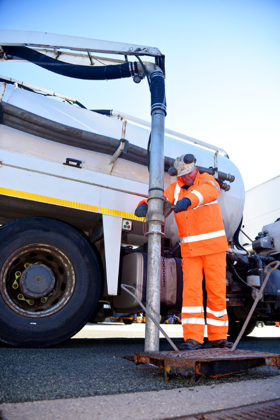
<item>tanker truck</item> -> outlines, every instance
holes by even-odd
[[[75,99],[5,76],[0,76],[0,168],[1,174],[0,195],[0,341],[14,346],[29,347],[43,347],[53,345],[73,336],[89,321],[103,320],[114,311],[128,316],[143,312],[138,302],[123,289],[122,285],[133,286],[139,299],[146,304],[148,244],[146,219],[135,217],[134,211],[140,201],[148,197],[151,123],[115,110],[88,109]],[[240,245],[239,240],[244,203],[244,186],[241,174],[223,149],[165,128],[164,139],[164,189],[175,180],[167,173],[177,157],[190,152],[196,156],[199,171],[211,173],[220,185],[219,202],[229,245],[227,256],[227,307],[229,315],[229,333],[232,337],[239,332],[262,284],[265,265],[280,257],[280,244],[276,239],[280,222],[273,223],[256,242],[251,253]],[[39,33],[15,31],[0,31],[0,57],[2,69],[6,62],[23,60],[67,76],[90,79],[86,71],[95,71],[95,77],[106,80],[120,73],[138,83],[143,79],[149,80],[154,71],[164,73],[164,56],[155,48]],[[183,279],[178,232],[171,207],[165,202],[161,226],[160,315],[181,314]],[[275,270],[272,275],[245,334],[249,334],[257,321],[280,321],[280,270]],[[96,57],[96,53],[123,54],[124,60]],[[154,63],[141,61],[141,56],[154,57]],[[132,56],[139,62],[130,61]]]

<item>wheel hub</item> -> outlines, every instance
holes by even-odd
[[[54,286],[55,282],[55,277],[53,272],[50,268],[43,264],[33,264],[26,268],[23,272],[20,279],[19,284],[21,290],[24,295],[31,298],[40,298],[45,296],[51,292]]]
[[[19,315],[32,318],[41,318],[48,317],[60,311],[66,306],[73,295],[75,287],[75,273],[73,265],[67,256],[59,249],[51,245],[38,243],[34,243],[17,248],[6,260],[2,267],[0,275],[0,293],[7,306]]]

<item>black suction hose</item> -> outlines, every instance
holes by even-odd
[[[165,115],[167,114],[166,111],[166,105],[165,88],[164,75],[160,72],[155,72],[150,76],[151,84],[150,82],[151,102],[151,114],[156,110],[160,110],[164,111]]]
[[[160,110],[164,112],[166,117],[166,107],[165,88],[164,75],[160,72],[154,72],[150,77],[150,83],[147,75],[147,77],[149,84],[151,95],[151,114],[156,111]],[[150,156],[151,138],[151,134],[150,134],[147,147],[147,162],[148,170],[150,170]]]
[[[242,250],[247,252],[245,248],[243,247],[242,246],[239,241],[239,234],[242,226],[243,218],[243,216],[238,227],[235,233],[234,232],[233,241],[234,243],[237,248],[237,249]]]
[[[151,138],[151,134],[150,132],[147,148],[147,164],[148,170],[150,173],[150,154]]]
[[[110,80],[130,77],[134,75],[133,67],[137,68],[137,63],[133,64],[128,62],[123,64],[116,65],[100,66],[92,67],[79,65],[75,65],[63,62],[60,62],[52,58],[40,53],[35,50],[26,47],[12,46],[4,46],[5,54],[24,59],[45,69],[61,75],[79,79],[94,80]]]

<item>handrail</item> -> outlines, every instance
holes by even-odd
[[[228,156],[227,152],[223,149],[218,147],[202,141],[183,134],[170,129],[165,128],[165,133],[174,137],[176,137],[182,140],[190,142],[220,153],[227,157],[229,157]],[[110,113],[111,116],[118,119],[122,120],[124,119],[146,127],[151,128],[151,126],[150,122],[132,116],[121,112],[116,110],[112,110]]]

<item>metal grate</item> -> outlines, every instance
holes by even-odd
[[[176,418],[173,417],[172,420],[253,420],[280,420],[280,400],[263,403],[255,404],[244,407],[239,407],[239,408],[223,410],[209,413],[178,417]],[[163,419],[166,420],[170,420],[172,419]]]
[[[134,353],[134,363],[152,364],[165,370],[165,376],[166,380],[175,375],[191,376],[194,383],[197,375],[200,375],[215,378],[222,376],[240,372],[265,365],[276,366],[279,370],[280,366],[280,355],[276,354],[242,350],[236,350],[232,352],[228,349],[200,349],[202,350],[186,351],[152,352]]]

